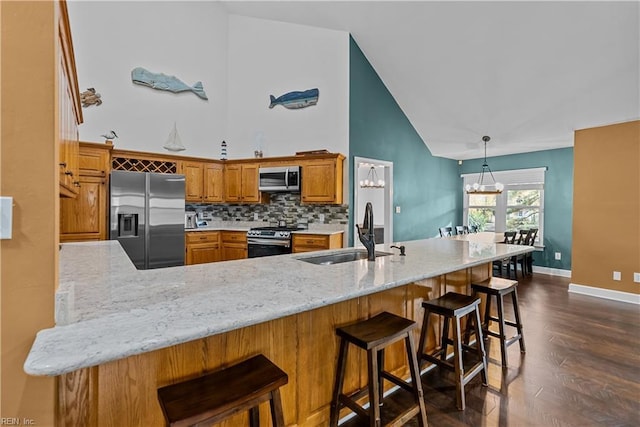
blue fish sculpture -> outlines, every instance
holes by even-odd
[[[141,67],[137,67],[132,70],[131,74],[133,83],[149,87],[160,90],[169,91],[175,93],[190,91],[194,93],[199,97],[205,100],[209,99],[208,98],[200,81],[196,82],[193,86],[189,86],[174,76],[169,76],[162,73],[153,73]]]
[[[270,103],[269,108],[272,108],[277,105],[281,105],[289,109],[297,109],[306,107],[317,104],[319,93],[319,89],[315,88],[304,91],[295,91],[287,93],[277,98],[270,94]]]

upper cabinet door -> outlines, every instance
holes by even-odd
[[[342,204],[342,169],[343,165],[342,158],[335,158],[337,159],[322,160],[307,162],[303,165],[301,199],[303,203],[317,203],[338,204]]]
[[[224,168],[222,164],[205,164],[204,169],[204,202],[224,202]]]
[[[258,184],[259,179],[258,175],[259,171],[259,164],[244,164],[242,167],[242,180],[241,184],[242,190],[242,201],[249,203],[259,203],[261,200],[260,193],[258,189],[259,185]]]
[[[241,183],[242,181],[241,166],[237,164],[233,165],[225,165],[224,195],[225,201],[230,202],[237,202],[241,201]]]
[[[182,172],[185,176],[185,201],[192,202],[203,202],[203,185],[204,167],[203,163],[197,162],[192,162],[184,161],[182,164]]]

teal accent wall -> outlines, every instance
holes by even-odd
[[[394,214],[394,241],[399,242],[433,237],[438,234],[438,227],[457,224],[462,215],[462,197],[460,191],[459,167],[456,161],[432,156],[425,144],[352,37],[350,43],[350,61],[349,182],[354,182],[353,158],[357,156],[389,161],[394,163],[394,185],[393,206],[401,206],[401,214]],[[353,245],[353,232],[354,224],[353,211],[354,199],[353,188],[349,189],[350,208],[349,218],[349,243]]]
[[[567,270],[571,270],[572,228],[573,164],[573,148],[558,149],[487,158],[487,162],[492,171],[547,167],[545,175],[544,204],[545,208],[544,217],[544,250],[534,252],[534,265]],[[483,159],[464,160],[460,168],[460,174],[473,173],[479,172],[482,168]],[[557,262],[554,257],[555,252],[561,252],[563,258]],[[462,198],[462,180],[458,179],[459,193]]]

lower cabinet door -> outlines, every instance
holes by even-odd
[[[220,246],[218,243],[214,244],[206,243],[208,244],[191,244],[187,246],[186,257],[186,264],[189,265],[204,263],[208,263],[221,261],[221,255]]]
[[[75,199],[65,198],[60,198],[60,241],[64,242],[79,241],[105,240],[107,237],[107,231],[106,220],[107,215],[106,208],[108,204],[105,178],[81,176],[79,180],[78,195]]]
[[[222,248],[222,260],[224,261],[240,259],[244,259],[247,258],[247,245],[243,243],[223,243]]]

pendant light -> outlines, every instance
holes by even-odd
[[[359,181],[360,187],[363,188],[385,188],[385,183],[383,179],[379,179],[376,171],[375,166],[371,166],[368,172],[366,179]]]
[[[478,179],[475,183],[466,185],[465,188],[467,194],[501,194],[505,186],[502,183],[496,182],[491,170],[489,167],[487,162],[486,149],[487,142],[491,140],[489,136],[483,136],[482,139],[484,143],[484,162],[482,166],[482,170],[479,175]],[[485,174],[487,170],[493,182],[492,184],[484,183]]]

